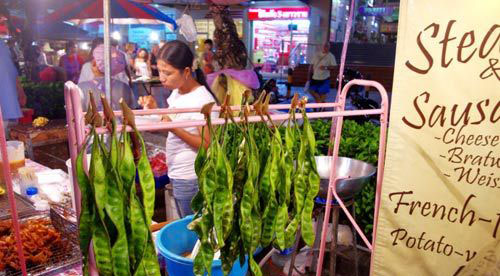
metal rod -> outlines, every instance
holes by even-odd
[[[76,85],[72,83],[67,82],[65,86],[65,90],[67,87],[67,93],[71,103],[70,106],[71,108],[68,113],[73,116],[68,120],[68,124],[70,123],[76,128],[73,132],[75,136],[74,144],[70,144],[70,148],[73,146],[77,146],[70,150],[70,154],[75,154],[74,156],[70,156],[72,160],[76,160],[76,155],[79,150],[81,150],[81,146],[83,142],[85,134],[81,127],[83,123],[84,125],[83,119],[81,103],[79,91]],[[75,208],[77,216],[80,214],[81,194],[76,180],[74,183],[75,188],[74,192],[75,200]],[[72,162],[73,170],[76,166]],[[86,163],[84,158],[84,160],[84,166]],[[74,178],[77,174],[73,174]],[[86,158],[86,155],[83,157]]]
[[[104,54],[105,70],[104,74],[105,80],[105,92],[107,100],[111,99],[111,59],[111,41],[110,21],[111,15],[110,4],[110,0],[103,0],[103,9],[104,31]]]
[[[201,108],[163,108],[159,109],[154,109],[132,110],[135,115],[151,115],[153,114],[157,115],[170,114],[187,113],[200,112]],[[305,108],[331,108],[340,106],[340,103],[309,103],[311,104],[306,104]],[[275,104],[273,105],[269,105],[268,110],[289,110],[291,106],[290,104]],[[231,110],[236,111],[240,111],[242,107],[240,106],[230,106]],[[221,110],[221,106],[214,106],[212,111],[216,112]],[[114,113],[117,116],[122,116],[122,111],[115,110]],[[253,106],[249,106],[251,110],[254,110]],[[98,112],[102,114],[102,112]]]
[[[261,261],[259,263],[259,267],[263,267],[267,261],[268,261],[270,257],[271,258],[273,254],[278,252],[278,250],[274,248],[272,248],[269,252],[269,253],[265,255]]]
[[[313,247],[314,251],[313,253],[313,257],[311,263],[311,270],[312,272],[316,272],[317,260],[318,260],[319,252],[319,247],[321,239],[320,238],[322,231],[322,223],[324,219],[324,213],[322,209],[322,207],[317,218],[316,225],[315,239]]]
[[[10,207],[12,225],[14,229],[14,233],[16,242],[17,252],[23,276],[27,276],[26,260],[25,260],[21,237],[20,232],[20,228],[17,210],[16,201],[13,188],[12,181],[10,166],[8,156],[6,139],[6,135],[4,130],[3,117],[1,109],[0,110],[0,152],[1,150],[3,176],[5,181]]]
[[[80,89],[73,82],[67,82],[65,87],[68,92],[64,94],[70,99],[71,105],[70,104],[71,109],[67,111],[67,116],[69,113],[70,119],[68,120],[69,126],[73,125],[75,129],[74,131],[75,137],[74,143],[69,143],[70,151],[72,162],[72,167],[73,171],[76,167],[76,162],[73,162],[76,158],[77,152],[83,150],[83,146],[85,138],[84,128],[85,126],[81,104]],[[81,195],[77,180],[76,179],[76,173],[73,174],[74,180],[74,189],[75,205],[78,217],[81,210]],[[90,245],[89,256],[89,272],[91,276],[98,276],[98,272],[94,256],[93,247]],[[85,170],[87,171],[87,155],[83,154],[83,165]]]
[[[339,217],[339,210],[338,206],[334,206],[333,208],[332,221],[332,240],[330,244],[330,266],[329,275],[331,276],[335,276],[336,274],[336,269],[337,249],[337,245]]]
[[[327,201],[325,213],[325,219],[323,225],[324,230],[328,223],[328,218],[330,213],[331,205],[330,201],[332,196],[333,195],[344,212],[368,248],[372,251],[373,249],[372,243],[370,243],[359,226],[354,219],[337,193],[336,188],[337,177],[336,166],[342,131],[343,117],[338,117],[338,118],[335,130],[335,140],[332,157],[329,186],[327,194]],[[387,124],[388,102],[387,92],[381,84],[375,81],[361,80],[353,80],[346,84],[341,93],[338,101],[343,105],[338,107],[339,113],[344,110],[345,99],[349,90],[352,85],[360,85],[374,87],[377,89],[381,96],[382,101],[381,110],[381,123],[378,168],[378,172],[383,174],[384,166],[385,148]],[[320,247],[320,252],[316,276],[321,276],[322,274],[321,268],[322,268],[326,244],[326,231],[323,231]],[[382,180],[381,175],[377,177],[377,184],[375,208],[374,226],[378,219],[378,213],[380,205],[379,199],[381,191]],[[375,236],[376,232],[374,232],[373,240],[375,240]]]
[[[169,129],[202,126],[206,125],[206,121],[202,120],[195,121],[173,122],[160,122],[144,124],[137,124],[137,129],[140,131],[156,131]],[[382,110],[378,109],[372,110],[363,110],[334,112],[320,112],[310,113],[306,116],[311,119],[318,118],[328,118],[342,116],[357,116],[367,114],[374,115],[381,114]],[[281,114],[269,115],[273,121],[285,121],[292,115],[288,114]],[[248,116],[248,122],[258,122],[262,121],[261,116]],[[95,129],[98,134],[108,133],[110,129],[103,127]],[[224,124],[226,119],[214,119],[211,124],[215,125]],[[296,119],[302,119],[302,114],[296,114]],[[122,131],[123,125],[117,126],[117,131]],[[235,118],[235,122],[241,122],[242,118]],[[127,132],[132,132],[133,128],[127,127]]]
[[[351,4],[349,12],[349,16],[346,28],[346,31],[344,39],[341,57],[341,61],[339,69],[338,78],[338,86],[336,98],[335,102],[340,102],[339,98],[339,94],[342,90],[343,74],[344,74],[346,58],[347,51],[350,38],[350,33],[352,26],[354,9],[355,5],[355,1],[351,0]],[[335,134],[336,124],[337,119],[333,117],[330,132],[330,142],[332,145],[335,138]],[[330,156],[332,152],[332,148],[330,146],[328,155]],[[342,102],[342,106],[344,106],[345,102]],[[331,8],[330,11],[331,14]]]
[[[337,111],[331,112],[308,113],[308,118],[315,118],[330,117],[333,119],[339,117],[339,124],[336,125],[335,142],[333,157],[325,214],[325,219],[323,223],[323,229],[327,229],[328,221],[330,214],[332,197],[336,197],[335,198],[346,215],[369,249],[373,249],[372,245],[368,240],[337,193],[335,183],[337,182],[336,173],[336,164],[338,157],[338,152],[342,130],[343,116],[349,116],[370,115],[381,114],[381,127],[377,185],[375,211],[374,225],[376,225],[378,218],[378,213],[380,206],[380,197],[383,173],[383,163],[385,156],[385,148],[387,124],[388,104],[387,92],[379,82],[364,80],[352,80],[342,90],[338,103],[323,104],[328,105],[337,107]],[[345,99],[351,85],[359,85],[375,87],[381,95],[382,101],[381,109],[369,110],[344,111]],[[75,85],[71,90],[71,96],[73,109],[74,113],[69,115],[74,117],[77,140],[77,144],[81,146],[86,135],[80,96],[79,90]],[[191,126],[200,126],[205,125],[205,121],[187,121],[185,122],[171,122],[167,123],[147,124],[139,126],[139,130],[160,130],[172,128],[183,128]],[[323,260],[325,251],[326,231],[322,231],[317,276],[321,276]],[[271,115],[271,120],[286,120],[289,114],[279,114],[277,115]],[[249,121],[254,122],[263,120],[257,116],[251,116]],[[148,110],[141,114],[158,114],[158,110]],[[223,119],[214,120],[214,124],[218,124],[225,123]],[[99,128],[100,133],[107,132],[107,129]],[[297,118],[302,118],[301,114],[297,114]],[[376,237],[376,231],[374,231],[374,242]],[[288,104],[282,108],[289,108]],[[132,131],[128,127],[127,131]]]
[[[297,229],[297,232],[295,236],[295,240],[294,247],[290,263],[289,268],[288,276],[292,276],[295,269],[295,262],[297,254],[299,254],[300,249],[299,248],[300,238],[301,234],[300,225]]]
[[[381,109],[385,111],[381,115],[380,124],[379,153],[378,157],[377,174],[377,182],[375,198],[374,219],[372,239],[373,248],[372,249],[374,252],[376,243],[377,231],[378,220],[380,205],[380,201],[382,188],[382,184],[384,173],[386,145],[387,136],[388,118],[389,102],[388,98],[387,93],[381,93]],[[374,254],[371,255],[370,272],[372,272],[374,261]],[[382,85],[378,84],[377,89],[383,89]]]
[[[354,261],[354,268],[355,276],[358,276],[359,274],[359,261],[357,243],[357,234],[355,229],[351,224],[351,229],[353,236],[353,241]],[[353,218],[356,219],[355,212],[355,202],[354,200],[351,206],[351,210]]]
[[[73,191],[75,194],[77,190],[79,191],[76,172],[76,165],[77,147],[74,116],[69,115],[74,114],[73,109],[71,98],[71,93],[70,86],[65,85],[64,90],[65,103],[66,111],[66,117],[68,125],[68,144],[74,146],[69,146],[71,165],[73,185]],[[73,196],[72,201],[73,207],[77,216],[77,221],[79,221],[79,214],[81,209],[80,202],[76,200],[76,196]]]

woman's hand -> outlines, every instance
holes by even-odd
[[[145,109],[157,109],[158,107],[156,101],[153,96],[147,95],[149,96],[145,96],[139,97],[138,104]]]

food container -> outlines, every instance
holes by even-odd
[[[8,159],[11,171],[11,173],[17,173],[18,169],[25,166],[25,152],[24,143],[20,141],[7,141],[7,147]],[[3,177],[3,170],[0,169],[0,181],[4,182]],[[0,155],[0,167],[3,163],[3,162],[1,154]]]

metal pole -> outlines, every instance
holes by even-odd
[[[108,101],[111,99],[111,42],[110,21],[111,15],[110,4],[110,0],[103,0],[103,9],[104,31],[104,52],[105,70],[104,74],[105,80],[105,94]]]
[[[1,160],[0,164],[3,174],[5,185],[7,189],[7,192],[11,215],[11,220],[14,233],[19,264],[21,268],[22,275],[26,276],[27,274],[26,260],[24,254],[21,237],[19,219],[17,211],[16,200],[14,193],[10,166],[9,162],[7,149],[6,136],[3,120],[2,112],[0,109],[0,152]]]

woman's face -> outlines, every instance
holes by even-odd
[[[212,51],[212,45],[209,43],[205,43],[204,46],[204,50],[207,51],[205,52]]]
[[[76,45],[68,45],[66,49],[67,54],[72,54],[76,53],[76,49],[77,51]]]
[[[184,85],[188,78],[190,74],[190,69],[186,67],[183,71],[175,68],[163,60],[159,60],[158,63],[159,76],[161,82],[164,87],[171,90],[176,89]]]
[[[138,53],[138,57],[142,58],[146,58],[147,54],[146,51],[142,50]]]

